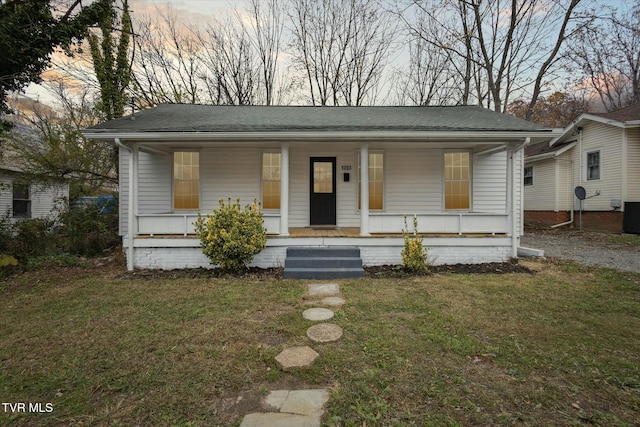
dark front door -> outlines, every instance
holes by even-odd
[[[310,225],[336,225],[336,157],[312,157],[310,160]]]

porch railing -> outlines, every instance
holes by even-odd
[[[472,212],[454,213],[433,212],[435,213],[406,214],[396,213],[371,213],[369,219],[369,230],[371,234],[382,233],[401,233],[404,228],[404,219],[406,215],[409,231],[413,231],[413,215],[417,216],[418,222],[418,233],[440,234],[508,234],[510,229],[509,216],[503,213],[476,213]],[[198,214],[190,213],[179,214],[173,213],[165,214],[138,214],[137,219],[137,229],[139,235],[180,235],[185,236],[195,234],[194,224]],[[280,233],[280,215],[276,213],[263,213],[264,222],[268,234],[276,235]]]
[[[446,234],[507,234],[509,230],[509,215],[502,213],[486,213],[464,212],[459,213],[443,212],[408,214],[388,213],[370,213],[369,220],[369,233],[401,233],[405,226],[404,220],[405,216],[409,231],[413,231],[413,217],[417,216],[419,233]]]
[[[198,215],[193,213],[178,214],[174,213],[166,214],[141,214],[137,215],[137,230],[139,235],[180,235],[185,236],[195,234],[194,222],[198,219]],[[280,230],[280,216],[276,214],[263,213],[264,224],[268,234],[279,234]]]

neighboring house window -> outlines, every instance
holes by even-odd
[[[369,210],[383,210],[384,188],[384,182],[383,178],[384,174],[384,157],[383,153],[369,153]],[[358,155],[357,182],[357,203],[358,209],[360,209],[361,203],[360,191],[361,187],[360,172],[360,158]]]
[[[457,210],[470,208],[470,156],[468,152],[449,152],[444,155],[444,164],[445,177],[444,181],[445,201],[445,209]]]
[[[174,209],[186,209],[195,210],[199,209],[200,184],[199,167],[199,152],[174,152],[174,169],[173,178],[174,196],[173,203]]]
[[[595,151],[593,152],[588,152],[586,155],[586,164],[587,162],[586,171],[587,174],[586,177],[587,180],[600,180],[601,161],[600,156],[600,151]]]
[[[31,218],[31,204],[29,188],[29,184],[20,184],[14,182],[13,187],[13,210],[12,208],[13,217],[20,218]]]
[[[264,152],[262,158],[262,209],[280,209],[281,159],[281,153],[272,153]]]
[[[532,186],[533,184],[533,166],[529,166],[524,168],[524,185],[527,186]]]

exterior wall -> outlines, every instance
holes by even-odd
[[[69,193],[69,187],[67,183],[61,184],[32,184],[30,187],[31,211],[31,218],[43,218],[53,215],[53,209],[68,201]],[[12,215],[13,203],[13,192],[12,188],[14,177],[8,175],[0,176],[0,216],[7,214]]]
[[[535,225],[550,226],[566,222],[570,220],[570,211],[555,211],[533,210],[525,210],[524,214],[525,224],[530,225]]]
[[[533,166],[533,185],[529,186],[524,186],[524,204],[525,212],[530,211],[550,211],[554,212],[569,211],[574,198],[573,190],[574,186],[573,182],[571,157],[576,148],[562,154],[556,158],[550,158],[528,163],[525,161],[525,166]]]
[[[624,201],[640,202],[640,128],[639,127],[626,129],[627,151],[626,159],[627,165],[627,194]]]
[[[612,210],[610,205],[611,199],[622,199],[622,137],[623,129],[613,126],[595,122],[589,122],[583,128],[582,140],[572,152],[572,159],[574,163],[574,175],[575,181],[573,187],[580,185],[584,187],[588,196],[594,195],[599,190],[601,195],[584,200],[583,210],[588,211],[605,211]],[[601,149],[601,179],[586,181],[586,153]],[[576,208],[579,209],[576,198]]]
[[[529,163],[525,163],[525,166],[533,166],[533,185],[528,186],[524,186],[524,201],[525,211],[552,211],[556,210],[556,193],[557,189],[556,184],[556,160],[551,158]]]
[[[283,267],[287,246],[310,246],[337,245],[358,246],[365,266],[401,264],[401,252],[404,246],[403,238],[309,238],[305,239],[283,238],[268,239],[266,250],[255,256],[251,265],[263,268],[274,267]],[[425,238],[424,245],[429,251],[429,257],[434,265],[468,263],[472,264],[492,262],[504,262],[509,260],[511,255],[511,240],[507,238],[492,237],[482,238],[466,238],[446,237],[444,238]],[[152,269],[202,268],[213,268],[207,258],[202,254],[198,239],[135,239],[135,268]],[[125,239],[124,246],[126,252],[128,246]]]
[[[479,212],[495,212],[493,213],[505,212],[506,205],[507,183],[507,152],[503,151],[489,155],[477,155],[473,156],[473,178],[472,185],[473,197],[472,206],[474,211]]]
[[[555,166],[556,190],[556,211],[570,211],[575,200],[574,189],[574,174],[573,167],[576,163],[572,159],[573,152],[578,150],[575,147],[561,155],[555,160]]]
[[[13,202],[13,197],[11,188],[12,184],[12,179],[9,177],[0,175],[0,216],[11,215],[11,213]]]

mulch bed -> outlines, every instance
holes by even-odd
[[[504,263],[463,264],[432,266],[429,271],[421,274],[408,271],[397,265],[389,265],[368,267],[364,268],[366,277],[373,278],[403,278],[439,274],[497,274],[520,273],[532,274],[535,272],[516,262],[506,262]],[[193,278],[247,279],[252,280],[277,280],[283,278],[283,268],[262,268],[252,267],[239,274],[224,273],[217,269],[194,268],[167,270],[137,270],[120,274],[115,278],[127,280],[147,280]]]

